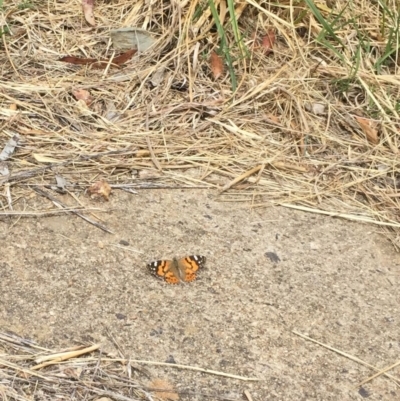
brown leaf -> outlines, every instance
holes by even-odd
[[[166,401],[177,401],[179,400],[179,396],[175,391],[173,385],[168,382],[168,381],[161,379],[153,379],[150,385],[153,389],[154,388],[162,390],[167,390],[165,391],[160,391],[154,392],[157,396],[160,399]]]
[[[111,60],[111,66],[119,68],[118,67],[121,65],[125,63],[130,59],[131,59],[133,55],[137,52],[137,49],[131,49],[115,57]],[[109,60],[101,60],[91,65],[91,68],[95,68],[102,69],[106,68],[109,63]]]
[[[273,50],[273,47],[275,42],[276,36],[275,38],[275,33],[271,28],[263,38],[262,37],[261,43],[261,47],[263,48],[266,55],[270,54]]]
[[[74,96],[77,100],[82,100],[89,106],[93,101],[93,99],[88,91],[83,89],[79,89],[72,91],[72,92]]]
[[[77,65],[84,65],[91,64],[98,61],[96,59],[88,58],[80,58],[73,56],[64,56],[57,61],[60,61],[65,62]]]
[[[90,25],[95,26],[96,24],[94,16],[93,7],[94,9],[94,0],[82,0],[82,6],[84,15],[86,20]]]
[[[99,197],[101,196],[108,201],[109,200],[109,196],[111,192],[111,188],[108,183],[104,180],[100,180],[92,184],[88,191],[91,197]]]
[[[210,63],[211,69],[214,79],[218,79],[223,73],[224,69],[223,62],[220,56],[214,51],[213,51],[210,56]]]
[[[59,61],[65,62],[77,65],[90,65],[90,68],[105,69],[109,63],[111,67],[119,68],[120,65],[126,62],[136,53],[137,49],[131,49],[113,58],[110,64],[110,59],[108,60],[105,59],[99,60],[92,58],[81,58],[73,56],[67,56],[63,57],[58,60]]]
[[[367,140],[371,143],[375,145],[379,143],[378,135],[378,131],[375,128],[375,124],[372,120],[366,119],[362,117],[355,116],[355,118],[366,136]]]

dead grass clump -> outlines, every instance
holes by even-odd
[[[54,397],[60,400],[81,399],[105,397],[104,400],[132,400],[155,399],[142,383],[142,379],[147,380],[146,376],[127,364],[102,354],[92,355],[99,346],[81,347],[75,347],[56,353],[50,350],[39,346],[35,343],[12,334],[0,333],[0,370],[1,374],[0,387],[0,394],[2,399],[7,400],[27,401],[33,399],[48,400]]]
[[[98,400],[106,401],[111,400],[125,401],[154,400],[180,400],[179,392],[168,380],[157,378],[151,378],[149,372],[145,369],[133,366],[134,364],[170,367],[177,369],[196,371],[206,374],[244,381],[258,381],[258,378],[240,376],[208,369],[171,363],[156,362],[121,358],[119,351],[107,352],[98,344],[86,346],[76,346],[56,352],[38,345],[31,340],[22,338],[12,333],[0,333],[0,394],[4,400],[8,399],[17,401],[46,400],[56,396],[57,400],[85,400],[94,397]],[[197,394],[207,398],[232,400],[232,398],[222,397],[215,394]],[[192,391],[185,391],[181,394],[194,395]],[[118,344],[112,339],[118,349]]]
[[[4,213],[26,207],[21,203],[31,185],[41,186],[53,183],[55,174],[62,175],[69,183],[68,190],[78,196],[95,181],[104,178],[111,184],[133,187],[152,187],[155,175],[157,185],[201,186],[218,189],[222,201],[251,201],[254,206],[266,206],[272,203],[376,224],[391,230],[393,242],[399,247],[399,166],[400,92],[398,42],[400,16],[396,1],[374,2],[359,0],[349,3],[341,0],[324,5],[308,0],[295,4],[283,1],[276,5],[248,0],[236,4],[235,19],[230,15],[225,2],[214,2],[220,26],[216,29],[215,16],[206,1],[132,2],[124,0],[95,3],[96,28],[85,23],[80,2],[35,2],[24,8],[19,0],[11,0],[1,13],[2,37],[0,96],[1,119],[0,148],[19,133],[18,146],[11,158],[5,162],[10,173],[0,177],[0,184],[6,189],[0,198]],[[136,54],[123,68],[98,70],[57,61],[64,55],[108,60],[120,53],[110,43],[110,29],[133,26],[148,30],[158,41],[149,51]],[[219,78],[211,72],[210,55],[214,52],[224,59],[227,67]],[[73,96],[77,90],[86,90],[90,96],[89,105]],[[261,49],[273,37],[273,52]]]

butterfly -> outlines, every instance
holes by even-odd
[[[181,259],[173,258],[173,260],[161,260],[152,262],[147,265],[147,267],[153,275],[159,278],[163,278],[168,284],[178,284],[180,281],[189,282],[196,280],[196,272],[203,267],[207,259],[203,256],[197,255],[191,255]]]

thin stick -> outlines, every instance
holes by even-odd
[[[146,142],[149,150],[150,156],[151,154],[151,159],[156,168],[160,171],[162,171],[162,167],[158,161],[155,155],[149,136],[146,136]],[[146,131],[149,131],[149,120],[150,106],[149,104],[147,108],[146,119],[146,124],[145,122],[146,127]]]
[[[1,216],[10,217],[29,217],[50,216],[64,214],[67,212],[78,212],[79,210],[92,211],[99,211],[106,212],[105,210],[98,208],[65,208],[61,210],[59,209],[43,212],[26,212],[22,211],[0,212],[0,218]]]
[[[297,335],[301,337],[317,344],[321,346],[337,353],[353,361],[357,362],[374,370],[380,373],[381,374],[381,370],[372,365],[371,365],[364,361],[360,359],[342,351],[313,339],[294,330],[292,332]],[[383,374],[394,381],[396,384],[400,384],[400,381],[394,377],[386,373],[382,373]]]
[[[262,169],[264,165],[258,165],[260,166],[255,167],[252,169],[245,172],[231,181],[223,187],[220,191],[220,193],[221,193],[227,190],[237,183],[252,175],[256,173]]]
[[[51,381],[51,379],[36,372],[26,368],[22,368],[18,365],[2,359],[0,359],[0,366],[5,366],[12,369],[16,371],[22,372],[25,374],[34,376],[39,377],[47,381]]]
[[[162,167],[158,161],[156,157],[153,149],[151,143],[150,139],[147,135],[146,138],[147,145],[151,156],[151,159],[156,168],[160,171],[162,171]]]
[[[333,212],[325,211],[318,209],[295,205],[284,203],[276,202],[281,206],[293,209],[300,210],[313,213],[325,215],[333,217],[338,217],[350,220],[374,224],[382,226],[393,227],[398,228],[400,227],[400,223],[395,223],[383,222],[375,220],[365,217],[342,213]],[[258,206],[257,204],[252,206]]]
[[[240,376],[226,373],[207,369],[196,367],[185,365],[167,363],[161,362],[157,362],[141,360],[128,360],[131,362],[139,363],[158,366],[165,366],[178,368],[183,369],[196,371],[215,375],[220,376],[236,379],[246,381],[258,381],[261,379],[256,378]],[[129,361],[124,361],[127,362]]]
[[[378,372],[374,375],[364,380],[355,387],[359,387],[368,382],[379,376],[392,369],[400,365],[400,361],[399,361],[394,364],[386,368],[385,368]]]
[[[72,213],[98,228],[108,233],[112,234],[114,233],[105,226],[97,222],[92,220],[84,215],[74,210],[72,210],[67,206],[65,205],[60,201],[41,189],[36,186],[31,186],[32,189],[36,191],[40,195],[45,197],[52,201],[55,205],[61,209],[67,209],[65,213]]]
[[[101,344],[95,344],[91,346],[83,349],[74,351],[70,351],[61,353],[58,353],[37,358],[35,362],[42,362],[32,367],[31,370],[37,370],[49,365],[57,364],[57,363],[89,353],[94,351],[100,348]]]
[[[35,349],[39,349],[39,350],[48,352],[49,350],[46,348],[41,347],[36,344],[30,340],[26,339],[23,338],[14,334],[12,334],[0,333],[0,340],[16,345],[26,347],[30,347]]]

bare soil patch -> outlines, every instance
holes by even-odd
[[[380,369],[395,363],[399,355],[398,326],[400,319],[398,290],[400,267],[396,254],[379,234],[366,225],[278,208],[250,210],[231,203],[215,202],[215,193],[202,191],[152,190],[135,195],[116,193],[105,207],[110,208],[104,223],[116,233],[107,234],[75,217],[61,216],[24,220],[15,225],[8,220],[0,222],[0,239],[2,243],[0,317],[0,326],[54,349],[69,347],[77,343],[102,343],[104,350],[117,352],[113,336],[125,358],[191,365],[243,376],[260,378],[259,382],[247,382],[174,368],[146,366],[152,376],[166,379],[182,392],[181,399],[193,400],[214,399],[242,399],[243,390],[248,390],[254,400],[315,400],[362,399],[362,394],[370,400],[398,400],[399,391],[395,383],[386,377],[378,377],[360,389],[356,386],[375,371],[294,334],[293,330],[354,356]],[[187,255],[194,252],[207,256],[206,267],[194,283],[171,286],[151,276],[144,266],[153,259]],[[266,252],[274,252],[281,261],[272,263]],[[398,368],[388,373],[395,376]]]

